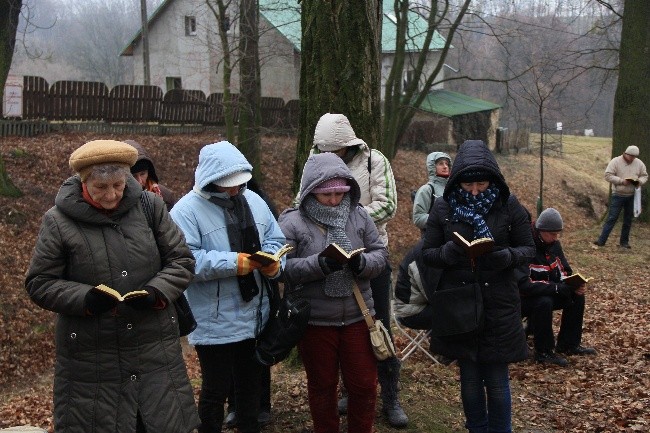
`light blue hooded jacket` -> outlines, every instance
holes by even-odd
[[[447,178],[440,177],[436,175],[436,163],[439,159],[444,158],[448,160],[451,168],[451,158],[446,152],[431,152],[426,159],[426,166],[428,174],[428,182],[420,187],[415,194],[412,216],[413,221],[416,226],[422,230],[426,229],[426,223],[428,219],[430,209],[435,198],[443,195],[444,189],[447,183]]]
[[[204,146],[200,151],[193,189],[179,200],[170,213],[173,219],[183,232],[188,245],[196,260],[195,277],[185,293],[199,326],[187,337],[191,345],[210,345],[232,343],[256,337],[268,319],[269,311],[267,284],[258,271],[253,271],[261,292],[249,302],[244,302],[241,296],[237,277],[237,252],[231,251],[223,208],[209,201],[210,195],[227,199],[227,193],[208,193],[203,188],[220,178],[240,171],[251,171],[252,167],[241,152],[229,142],[224,141]],[[257,194],[244,188],[241,192],[246,199],[253,215],[263,251],[273,253],[284,245],[285,237],[264,200]]]

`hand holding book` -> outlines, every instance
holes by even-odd
[[[331,243],[318,255],[321,257],[327,257],[331,258],[335,260],[341,264],[345,264],[352,260],[355,257],[361,255],[365,248],[360,248],[353,250],[348,253],[345,250],[335,243]]]
[[[286,244],[278,250],[274,254],[262,251],[257,252],[248,256],[248,259],[257,263],[258,263],[264,267],[280,261],[281,258],[291,250],[294,248],[290,245]]]

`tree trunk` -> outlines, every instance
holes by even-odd
[[[224,118],[226,139],[232,143],[235,142],[234,107],[234,103],[231,91],[232,64],[231,53],[231,45],[229,41],[228,34],[230,23],[227,9],[229,2],[227,3],[222,0],[216,0],[213,4],[210,0],[206,0],[206,3],[211,10],[218,24],[218,31],[222,54],[223,80],[223,96],[222,103],[224,111]]]
[[[293,187],[297,192],[304,163],[312,145],[315,126],[320,117],[328,112],[345,114],[349,119],[357,135],[372,147],[377,147],[381,142],[380,69],[380,42],[382,6],[380,0],[329,0],[302,0],[302,32],[300,98],[300,120],[297,151],[294,167]]]
[[[240,0],[240,41],[239,45],[240,59],[240,88],[239,113],[238,146],[253,167],[253,176],[261,184],[260,173],[260,139],[259,135],[260,119],[260,103],[261,93],[260,70],[258,42],[258,26],[259,20],[257,0]]]
[[[614,101],[612,157],[622,154],[628,145],[637,145],[640,150],[640,156],[647,164],[650,159],[650,111],[647,104],[650,99],[650,39],[650,1],[627,0],[625,4],[619,55],[619,77]],[[648,206],[650,198],[650,190],[647,185],[642,190],[642,212],[640,218],[644,221],[650,221]]]
[[[22,0],[0,0],[0,101],[3,101],[4,87],[12,61],[16,38],[16,34],[22,5]]]
[[[15,44],[17,28],[22,4],[22,0],[0,0],[0,102],[4,103],[4,86],[11,66]],[[3,158],[0,154],[0,195],[13,197],[17,197],[22,195],[19,189],[14,186],[6,171]]]

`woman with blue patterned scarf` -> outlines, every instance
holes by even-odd
[[[428,219],[423,248],[423,259],[426,265],[444,269],[437,290],[452,289],[478,280],[483,297],[484,325],[481,331],[470,337],[459,340],[433,337],[431,341],[431,351],[457,360],[460,370],[462,402],[468,431],[474,433],[511,432],[511,401],[508,364],[527,359],[527,347],[521,321],[521,309],[514,268],[526,264],[536,251],[530,230],[529,214],[510,191],[493,155],[481,140],[469,140],[460,146],[443,196],[436,199]],[[452,232],[458,232],[466,239],[493,238],[495,243],[492,251],[471,260],[464,250],[452,240]]]

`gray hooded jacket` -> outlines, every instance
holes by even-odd
[[[374,223],[364,208],[359,205],[360,190],[358,184],[343,161],[333,153],[324,153],[310,156],[305,165],[302,180],[298,207],[286,210],[279,218],[279,224],[288,242],[295,248],[289,254],[284,272],[287,280],[293,287],[297,296],[308,300],[311,305],[310,324],[321,326],[344,326],[364,320],[362,313],[353,295],[337,298],[326,296],[324,291],[325,275],[318,262],[318,255],[328,245],[326,229],[318,225],[306,215],[303,205],[304,200],[319,183],[332,178],[342,177],[349,180],[351,201],[351,209],[345,230],[353,249],[364,247],[365,267],[357,277],[356,282],[372,315],[374,315],[374,305],[369,280],[379,275],[386,265],[388,254]]]

